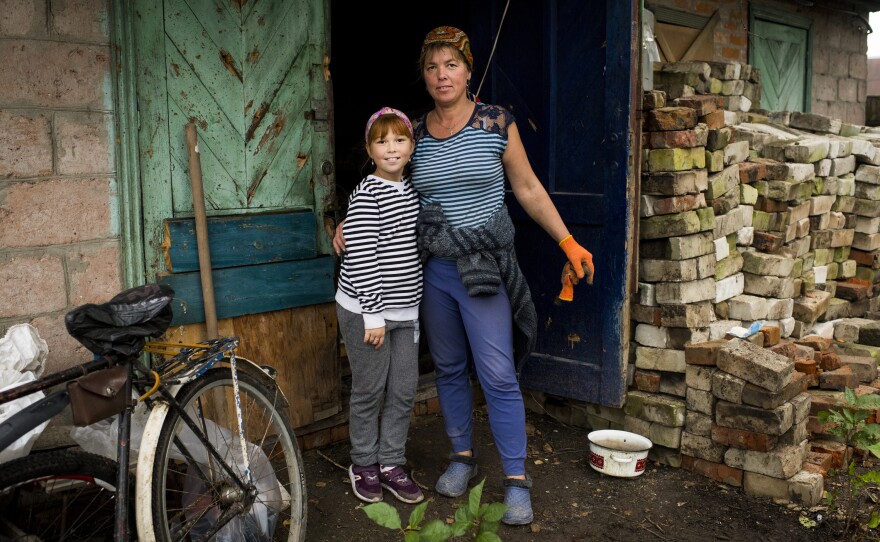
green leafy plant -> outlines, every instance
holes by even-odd
[[[837,401],[835,410],[820,411],[817,416],[821,424],[826,424],[829,432],[842,438],[847,445],[880,458],[880,424],[867,422],[871,415],[880,408],[880,396],[872,394],[857,396],[851,388],[844,388],[844,402]],[[845,518],[845,532],[849,533],[854,526],[859,523],[858,499],[864,495],[867,485],[880,483],[880,472],[869,470],[863,473],[857,472],[855,460],[849,462],[843,492],[846,498],[845,508],[840,507],[840,491],[830,491],[826,497],[826,503],[833,512],[841,508]],[[880,525],[880,512],[875,505],[864,524],[867,528],[874,529]]]
[[[500,542],[501,538],[497,534],[501,519],[507,508],[503,503],[480,504],[485,479],[471,489],[466,503],[460,503],[452,524],[447,524],[437,518],[422,524],[430,499],[416,506],[410,514],[408,524],[404,527],[398,512],[394,507],[382,502],[367,505],[362,508],[369,518],[382,527],[399,531],[403,536],[404,542],[439,542],[462,537],[477,542]]]

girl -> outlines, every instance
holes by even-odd
[[[381,501],[383,487],[407,504],[423,501],[423,494],[404,469],[404,451],[418,377],[418,311],[422,293],[422,270],[417,251],[415,226],[419,208],[418,197],[404,171],[414,149],[412,125],[406,115],[395,109],[384,107],[371,116],[366,127],[366,150],[376,170],[360,182],[350,196],[348,213],[343,229],[347,249],[342,263],[336,297],[339,323],[352,372],[352,390],[350,402],[351,484],[356,497],[367,502]]]

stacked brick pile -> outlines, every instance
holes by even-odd
[[[754,104],[759,103],[761,95],[760,84],[760,72],[749,65],[734,63],[708,62],[676,62],[661,64],[659,71],[654,71],[654,88],[665,92],[670,99],[685,98],[697,95],[715,95],[719,97],[719,103],[722,109],[732,112],[748,112]]]
[[[810,396],[805,392],[807,377],[796,371],[793,359],[742,339],[730,339],[686,346],[687,402],[686,423],[681,439],[682,466],[727,484],[743,488],[747,493],[813,505],[819,501],[823,488],[822,474],[803,469],[809,446],[807,426],[810,409]],[[777,343],[779,339],[779,328],[769,327],[754,336],[760,342]]]
[[[639,302],[633,308],[634,319],[638,322],[635,328],[633,390],[628,395],[625,411],[624,428],[645,435],[655,443],[657,453],[678,448],[684,419],[686,390],[684,344],[708,340],[707,326],[714,320],[712,301],[715,296],[715,261],[712,231],[714,226],[714,212],[707,204],[704,193],[707,187],[706,148],[709,132],[707,121],[718,123],[718,119],[706,118],[714,111],[699,111],[691,107],[666,106],[663,93],[647,93],[643,147],[645,151],[641,189],[642,194],[640,231]]]
[[[749,99],[731,100],[750,77],[739,67],[694,62],[665,65],[654,80],[675,98],[666,109],[662,92],[646,92],[640,238],[639,303],[633,306],[635,329],[635,368],[625,410],[624,428],[658,440],[654,459],[684,466],[756,494],[814,504],[822,491],[822,475],[830,457],[842,460],[846,449],[821,432],[814,416],[826,403],[819,399],[810,411],[810,393],[836,402],[844,386],[873,394],[880,349],[858,332],[873,321],[845,316],[875,316],[880,283],[880,171],[876,143],[857,128],[823,116],[792,113],[747,112]],[[763,330],[747,339],[727,341],[732,327],[746,326],[763,320]],[[709,96],[721,80],[733,94]],[[680,381],[682,349],[685,361],[684,412]],[[809,449],[807,424],[816,431],[816,445]],[[714,351],[699,362],[693,351]],[[715,283],[712,297],[709,274]],[[681,453],[675,461],[676,442]]]

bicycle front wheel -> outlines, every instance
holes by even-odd
[[[12,540],[114,541],[114,533],[117,463],[100,456],[76,450],[60,450],[49,452],[40,452],[3,464],[0,470],[0,540]]]
[[[283,400],[277,388],[269,389],[256,378],[243,371],[238,371],[239,391],[244,437],[244,450],[239,434],[231,371],[217,367],[180,390],[177,401],[197,427],[195,432],[173,408],[163,424],[158,438],[152,481],[152,503],[153,527],[157,540],[274,541],[300,542],[304,539],[306,517],[305,488],[301,456],[288,420],[282,409]],[[209,446],[216,449],[223,463],[209,452]]]

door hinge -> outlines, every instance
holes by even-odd
[[[313,130],[317,132],[329,131],[329,106],[327,100],[313,100],[312,103],[313,109],[303,112],[306,119],[311,121],[313,126]]]

